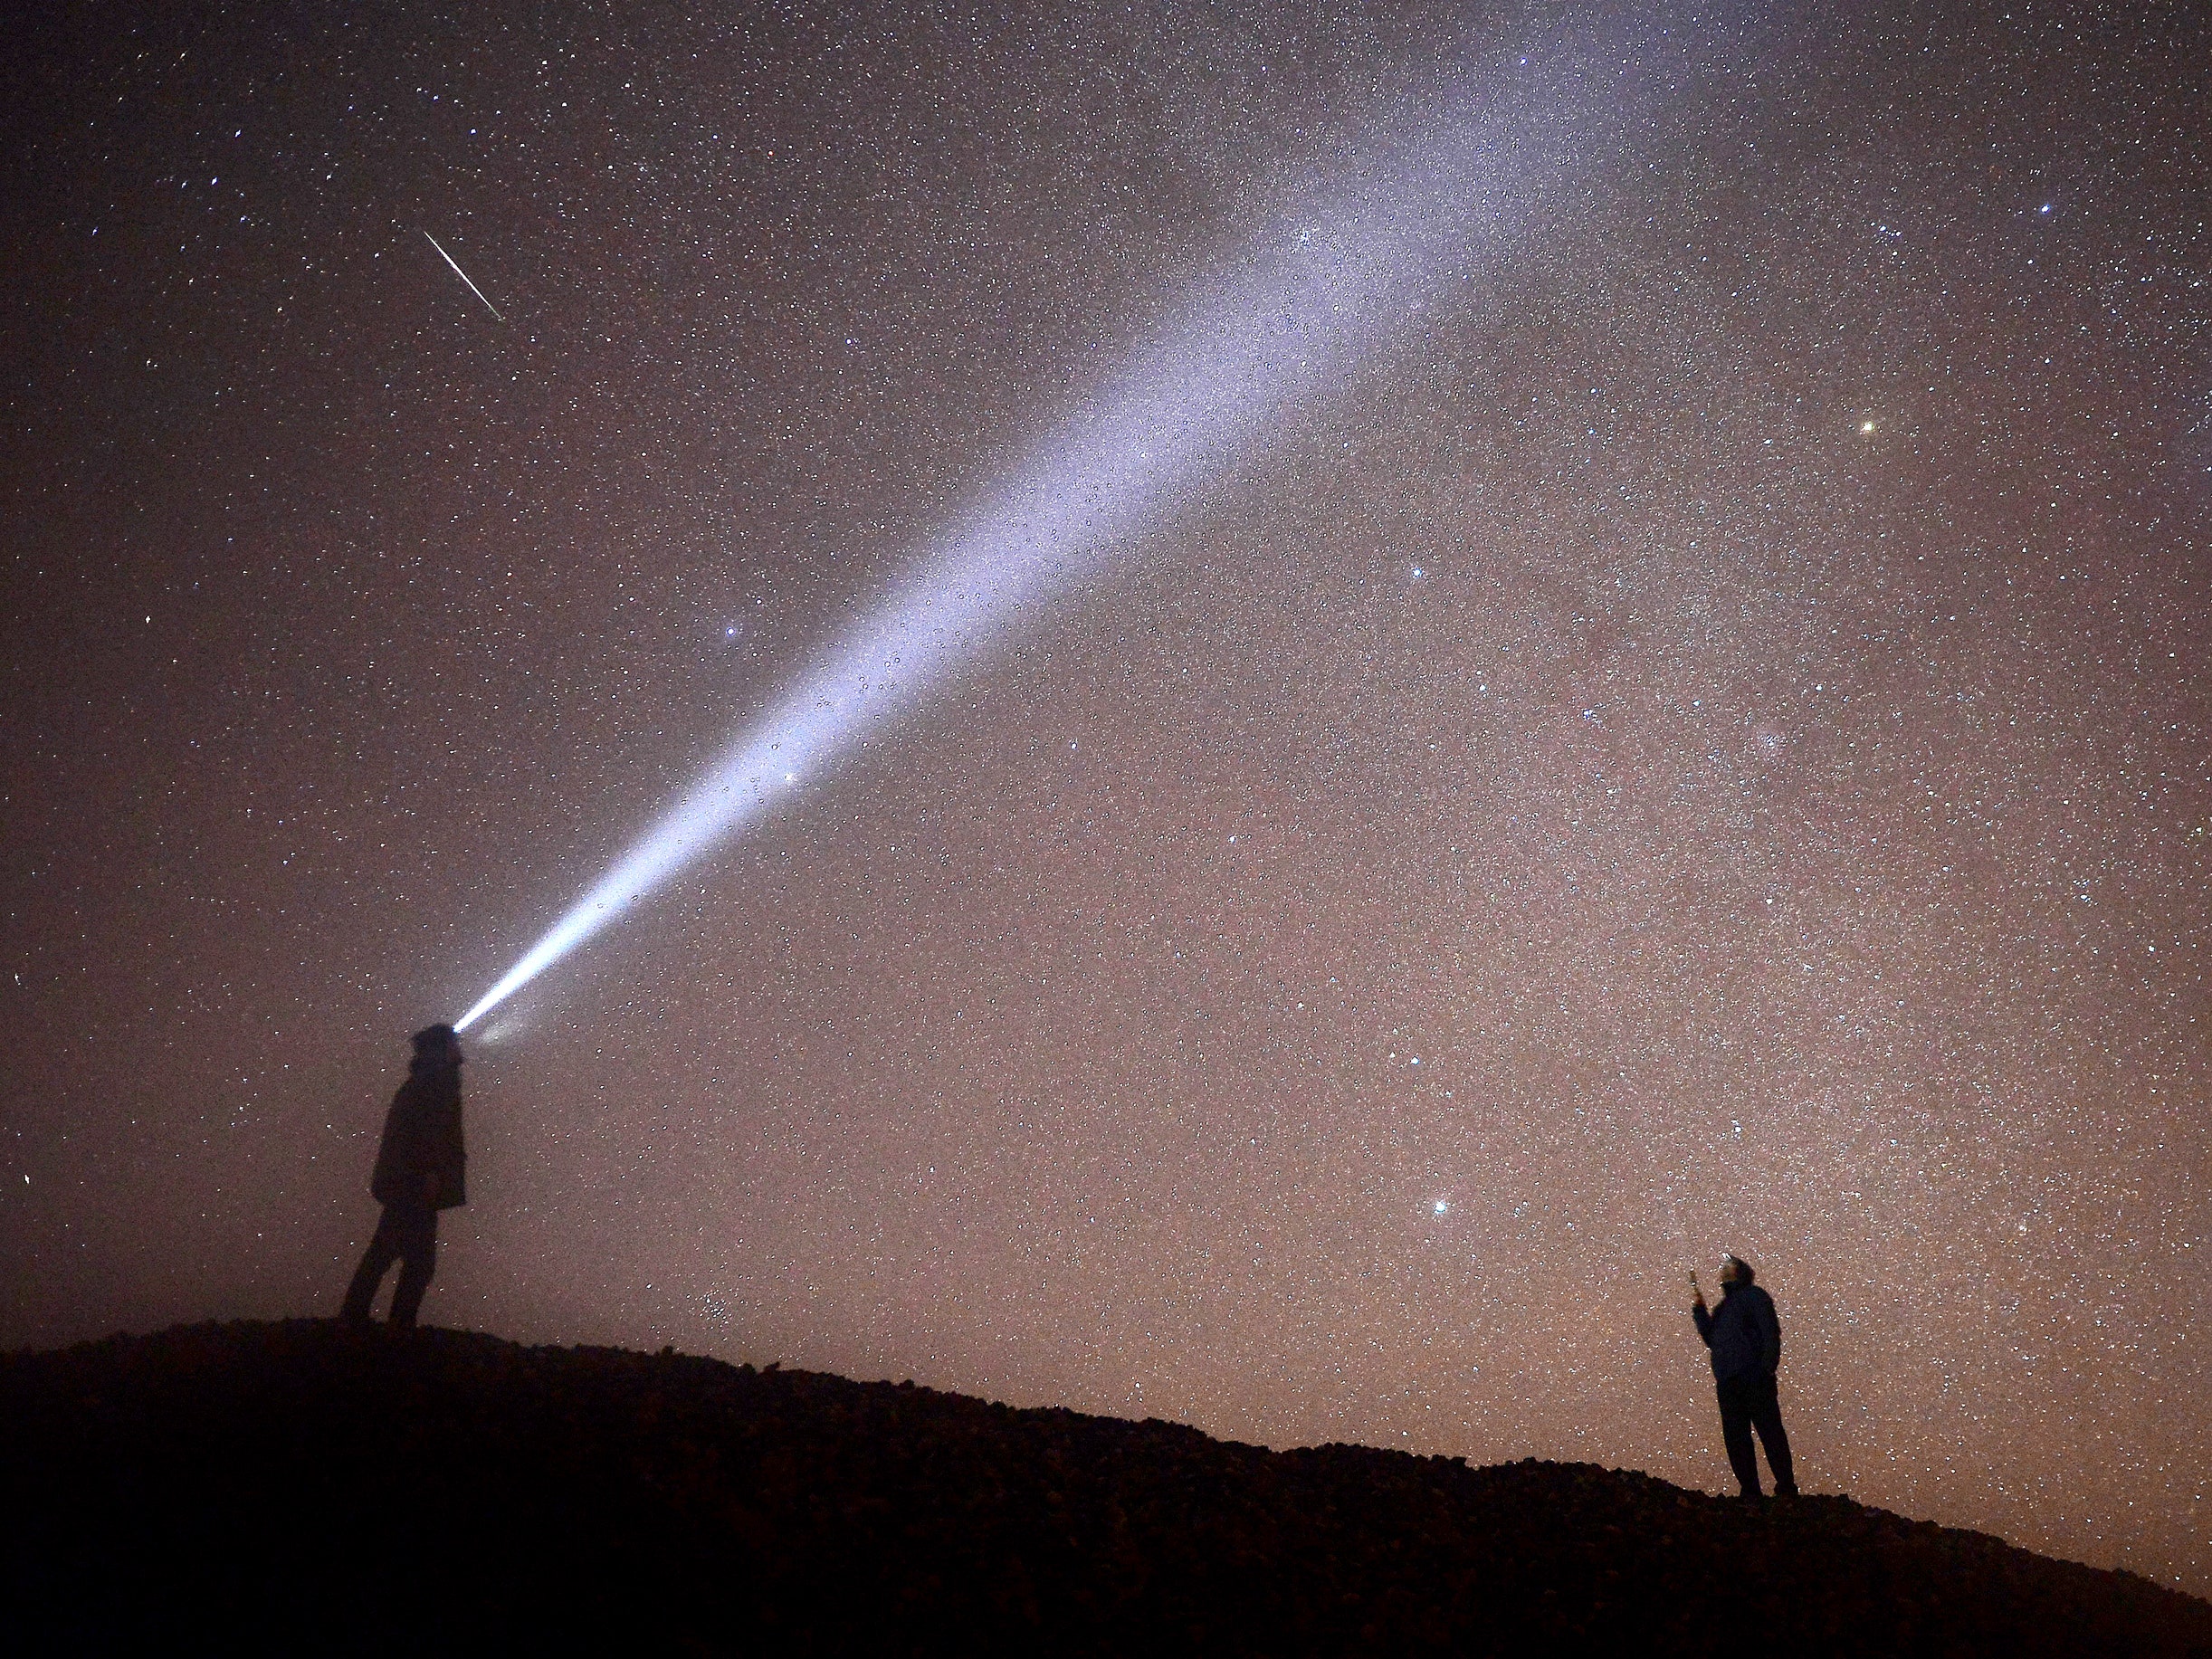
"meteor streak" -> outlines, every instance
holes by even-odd
[[[491,311],[496,319],[503,321],[503,317],[472,281],[429,232],[425,229],[424,233],[433,247],[467,286]]]
[[[1495,267],[1509,241],[1573,175],[1567,150],[1601,144],[1631,100],[1619,76],[1553,60],[1549,72],[1509,68],[1487,88],[1482,109],[1407,129],[1323,187],[1300,190],[1240,261],[1195,289],[1173,322],[1139,348],[1044,442],[918,559],[906,584],[815,662],[458,1022],[464,1030],[698,859],[817,777],[863,738],[997,641],[1021,615],[1160,526],[1197,486],[1218,473],[1298,408],[1339,389],[1359,361]]]

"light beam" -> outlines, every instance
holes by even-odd
[[[1621,56],[1595,72],[1583,62],[1518,63],[1486,81],[1481,109],[1401,131],[1324,187],[1298,190],[1240,262],[1196,289],[1171,324],[1139,350],[965,520],[916,561],[914,575],[874,613],[833,646],[455,1023],[464,1030],[701,857],[819,776],[865,736],[1002,637],[1017,618],[1161,525],[1192,487],[1215,475],[1295,409],[1335,391],[1363,359],[1477,278],[1494,272],[1509,240],[1580,171],[1564,159],[1571,147],[1603,146],[1606,130],[1628,113]]]

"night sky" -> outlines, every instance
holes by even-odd
[[[31,1346],[200,1318],[331,1313],[377,1214],[367,1177],[411,1029],[471,1005],[830,644],[888,604],[931,548],[1328,191],[1382,189],[1377,158],[1468,121],[1526,130],[1492,175],[1511,227],[858,747],[471,1032],[469,1207],[451,1214],[425,1318],[529,1340],[677,1348],[1197,1425],[1238,1439],[1597,1461],[1730,1488],[1684,1275],[1740,1251],[1780,1306],[1784,1404],[1805,1484],[2211,1592],[2212,1026],[2212,22],[2193,5],[2092,10],[2014,5],[1495,12],[1413,5],[1080,8],[52,6],[11,25],[0,103],[6,589],[0,1342]]]

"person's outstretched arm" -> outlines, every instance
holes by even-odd
[[[1693,1321],[1701,1339],[1709,1349],[1711,1345],[1713,1320],[1700,1292],[1693,1301],[1692,1312]]]

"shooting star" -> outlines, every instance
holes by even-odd
[[[473,281],[429,232],[424,229],[424,234],[444,261],[476,296],[491,312],[495,319],[503,322],[503,317]]]

